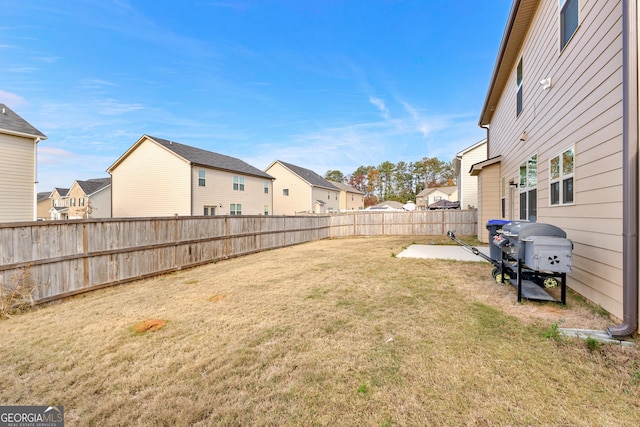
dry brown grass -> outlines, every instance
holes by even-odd
[[[417,238],[377,238],[322,241],[256,254],[84,295],[0,322],[0,405],[64,405],[67,425],[202,425],[350,425],[367,426],[406,425],[508,425],[635,426],[640,418],[640,356],[637,349],[610,345],[592,352],[579,340],[556,340],[543,337],[555,323],[567,327],[602,328],[611,322],[570,294],[567,309],[556,304],[516,303],[514,289],[496,284],[490,277],[489,264],[398,258],[393,257]],[[132,326],[147,319],[166,319],[164,328],[144,334],[132,332]]]

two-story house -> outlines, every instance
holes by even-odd
[[[51,220],[64,220],[69,219],[68,213],[69,209],[69,201],[67,197],[69,190],[68,188],[55,187],[52,191],[49,197],[51,200],[51,207],[49,211]]]
[[[275,178],[274,187],[274,213],[280,215],[292,215],[308,213],[325,213],[338,212],[340,208],[340,190],[330,182],[314,171],[282,161],[276,160],[264,170]]]
[[[454,159],[454,172],[457,178],[458,197],[461,209],[470,209],[477,208],[478,204],[478,187],[477,176],[470,175],[470,170],[473,165],[487,159],[487,140],[485,139],[457,153]]]
[[[0,104],[0,160],[0,198],[3,202],[3,206],[0,210],[0,222],[35,221],[37,213],[37,202],[36,198],[37,190],[37,144],[42,140],[46,140],[46,136],[4,104]]]
[[[68,219],[95,218],[107,218],[111,217],[111,177],[105,177],[103,178],[97,178],[86,180],[76,180],[68,191],[66,199],[68,204]]]
[[[419,192],[416,196],[416,210],[427,210],[435,203],[442,201],[458,202],[458,188],[455,186],[448,186],[444,187],[428,187]]]
[[[328,181],[333,185],[340,190],[339,201],[340,199],[340,211],[355,211],[364,209],[364,199],[365,193],[347,184],[341,183],[342,182]]]
[[[273,177],[239,159],[175,142],[170,140],[144,135],[106,170],[111,176],[112,208],[112,217],[184,216],[239,215],[268,215],[273,213]]]
[[[515,0],[511,10],[479,121],[488,133],[488,159],[471,167],[479,182],[479,230],[484,230],[486,221],[492,218],[521,219],[553,224],[565,230],[573,243],[573,270],[568,279],[568,286],[621,319],[622,324],[608,328],[611,336],[626,336],[637,330],[639,298],[638,287],[638,56],[638,0]],[[487,236],[483,231],[478,237],[486,242]]]

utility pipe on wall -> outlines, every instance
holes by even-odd
[[[637,0],[622,0],[623,18],[623,145],[623,320],[622,324],[608,327],[608,332],[614,339],[632,335],[638,328],[638,224],[639,220],[638,211],[638,145],[639,141],[638,116],[638,49]]]

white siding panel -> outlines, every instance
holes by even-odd
[[[188,163],[154,142],[144,139],[112,172],[113,217],[139,217],[185,215],[191,215],[190,197],[191,169]]]
[[[34,140],[4,134],[0,134],[0,180],[0,199],[2,203],[0,210],[0,222],[31,221],[35,219],[35,186],[34,182],[35,176]]]

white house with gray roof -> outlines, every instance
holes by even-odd
[[[239,159],[164,139],[144,135],[106,170],[111,175],[112,217],[198,216],[227,215],[273,215],[273,177]]]
[[[274,214],[281,215],[292,215],[314,213],[318,214],[340,212],[340,190],[330,182],[318,174],[311,170],[278,160],[276,160],[264,170],[270,175],[275,177],[274,188]]]
[[[36,207],[37,181],[37,157],[36,152],[38,142],[48,138],[4,104],[0,104],[0,163],[0,199],[4,205],[0,211],[0,222],[36,221],[37,211]]]

